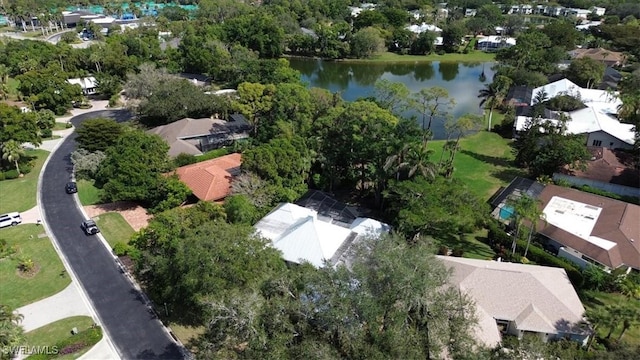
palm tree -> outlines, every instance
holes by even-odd
[[[510,88],[512,82],[510,78],[503,76],[499,76],[490,84],[485,85],[485,88],[480,90],[478,97],[482,99],[479,106],[481,107],[488,105],[490,110],[489,114],[488,123],[488,131],[491,131],[492,117],[493,112],[496,106],[502,104],[509,88]]]
[[[18,345],[23,339],[23,328],[18,324],[23,320],[23,315],[15,312],[7,305],[0,305],[0,344],[3,348]]]
[[[525,194],[523,194],[517,198],[509,198],[507,201],[507,205],[511,206],[513,209],[516,225],[516,232],[513,238],[511,250],[513,256],[515,253],[517,240],[521,233],[521,228],[524,221],[532,217],[530,214],[534,213],[533,207],[537,207],[539,201]]]
[[[2,158],[10,162],[14,162],[18,175],[20,172],[18,161],[20,158],[24,156],[24,151],[22,148],[21,144],[14,140],[7,140],[2,146]]]
[[[620,334],[617,341],[620,341],[627,330],[632,327],[640,325],[640,311],[634,305],[625,304],[622,308],[620,314],[622,318],[622,329]]]
[[[398,153],[392,155],[387,158],[384,167],[385,171],[395,173],[396,180],[400,180],[402,173],[407,173],[407,178],[411,178],[417,174],[421,175],[428,179],[433,178],[436,173],[436,165],[430,160],[431,154],[434,152],[428,148],[425,142],[417,144],[405,144]]]

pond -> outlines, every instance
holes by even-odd
[[[413,92],[417,92],[426,87],[439,86],[447,89],[456,102],[452,115],[457,118],[466,113],[481,114],[478,96],[479,90],[483,88],[486,82],[490,82],[493,76],[492,63],[421,62],[413,63],[338,62],[313,59],[305,59],[293,58],[289,59],[291,67],[301,72],[302,80],[312,87],[324,88],[332,92],[340,92],[344,100],[353,101],[359,98],[372,96],[375,82],[380,79],[403,83]],[[442,121],[436,121],[432,126],[435,139],[447,138]],[[487,79],[484,83],[480,81],[480,75],[484,71]],[[408,117],[416,113],[407,112]]]

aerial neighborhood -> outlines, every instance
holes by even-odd
[[[0,0],[0,359],[488,359],[493,360],[562,359],[624,360],[640,358],[640,2],[633,0],[449,0],[367,0],[288,1],[284,0]]]

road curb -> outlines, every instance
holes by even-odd
[[[66,256],[61,250],[57,239],[54,234],[50,231],[46,215],[43,208],[41,206],[41,191],[43,175],[52,156],[66,139],[66,137],[56,144],[47,157],[38,176],[37,193],[37,204],[41,217],[41,222],[48,236],[51,240],[53,246],[72,280],[77,286],[82,299],[94,319],[96,319],[98,324],[103,324],[103,322],[95,308],[84,287],[77,277],[73,269],[70,265]],[[101,326],[103,331],[103,337],[115,355],[116,354],[121,360],[123,358],[119,351],[112,341],[107,328],[105,326]]]

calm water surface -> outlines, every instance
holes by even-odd
[[[358,63],[338,62],[310,59],[290,59],[290,66],[302,73],[302,80],[306,82],[312,87],[324,88],[332,92],[340,92],[343,98],[348,101],[353,101],[359,98],[372,96],[375,82],[380,79],[403,83],[413,92],[417,92],[426,87],[439,86],[448,89],[450,96],[455,97],[456,103],[452,113],[454,117],[458,117],[466,113],[473,113],[482,114],[479,106],[478,91],[483,88],[485,83],[481,82],[479,78],[484,69],[487,81],[491,81],[493,74],[491,68],[494,63],[457,63],[453,62],[409,63]],[[442,122],[434,122],[432,129],[436,139],[447,138]],[[410,112],[404,115],[414,114]]]

